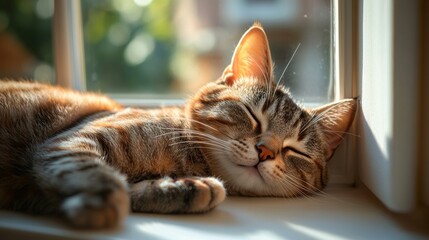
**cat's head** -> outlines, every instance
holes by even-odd
[[[192,121],[192,134],[202,142],[200,146],[207,158],[214,173],[224,180],[230,193],[254,196],[294,196],[324,188],[327,181],[327,163],[354,119],[356,107],[356,100],[344,100],[313,109],[305,109],[293,101],[287,89],[275,83],[273,73],[273,67],[267,38],[260,24],[254,24],[242,37],[234,53],[231,63],[218,81],[206,85],[189,102],[187,112]]]

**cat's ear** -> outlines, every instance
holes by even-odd
[[[233,85],[236,80],[245,77],[252,77],[264,82],[273,81],[273,69],[270,50],[267,37],[262,27],[259,23],[256,23],[245,32],[235,50],[230,64],[224,71],[222,78],[229,86]]]
[[[356,112],[357,106],[357,99],[346,99],[340,101],[328,104],[311,110],[311,112],[315,114],[315,117],[320,119],[319,122],[322,129],[321,129],[328,147],[328,156],[330,157],[341,142],[353,121]]]

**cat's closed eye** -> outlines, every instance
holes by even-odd
[[[218,81],[208,83],[199,90],[183,106],[153,109],[141,109],[125,108],[106,97],[97,94],[81,93],[40,84],[5,81],[0,84],[0,208],[40,213],[62,213],[74,226],[87,227],[103,227],[117,225],[126,217],[130,209],[137,212],[164,213],[199,213],[209,211],[223,201],[227,193],[231,195],[291,197],[310,194],[324,188],[328,179],[327,170],[328,162],[352,122],[356,108],[356,100],[350,99],[312,109],[304,109],[295,102],[286,87],[276,82],[267,38],[260,24],[256,23],[243,36],[234,52],[233,58]]]
[[[287,152],[292,152],[296,154],[300,155],[309,159],[311,159],[311,156],[302,151],[297,149],[297,148],[290,146],[285,146],[287,147],[283,147],[282,152],[285,154],[289,153]]]
[[[253,127],[255,134],[260,134],[262,131],[262,127],[261,122],[250,107],[248,105],[244,105],[245,109],[246,109],[248,114],[254,122],[254,127]]]
[[[293,156],[294,155],[290,156],[286,159],[291,163],[292,166],[296,168],[296,170],[305,172],[310,173],[312,172],[314,168],[312,162],[301,157]]]

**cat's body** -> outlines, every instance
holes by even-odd
[[[213,176],[199,148],[192,143],[188,143],[191,139],[186,132],[190,127],[190,122],[186,120],[184,107],[145,110],[139,109],[123,108],[112,100],[100,95],[84,94],[36,83],[2,81],[0,89],[0,112],[2,113],[0,121],[0,207],[39,213],[60,213],[64,199],[75,194],[83,189],[94,190],[94,194],[105,191],[112,191],[109,181],[114,182],[116,188],[126,189],[125,179],[118,174],[103,176],[115,172],[122,173],[132,190],[134,183],[140,183],[144,180],[161,180],[168,184],[171,180],[163,177],[174,177]],[[183,205],[177,206],[169,202],[170,208],[153,206],[144,199],[140,199],[148,206],[136,206],[134,210],[152,212],[200,212],[209,210],[212,206],[204,206],[196,209]],[[113,178],[102,181],[86,179],[88,173],[96,175],[96,178]],[[69,178],[84,179],[79,183],[71,183]],[[126,191],[122,200],[128,209]],[[223,192],[223,187],[214,179],[207,179],[215,182]],[[223,200],[225,194],[221,193],[218,201]]]
[[[349,100],[312,110],[305,110],[295,103],[285,88],[276,85],[273,80],[271,59],[265,34],[259,25],[255,25],[245,34],[236,50],[231,64],[217,82],[207,84],[183,106],[160,109],[138,109],[124,108],[106,97],[92,94],[84,94],[40,84],[5,81],[0,84],[0,208],[39,213],[62,214],[76,226],[87,227],[99,227],[115,225],[125,217],[130,207],[134,211],[169,213],[207,212],[224,200],[226,193],[253,196],[269,196],[288,197],[316,191],[325,187],[327,179],[327,162],[353,119],[355,108],[355,100]]]

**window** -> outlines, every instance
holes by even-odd
[[[331,0],[317,1],[256,1],[242,0],[238,1],[202,0],[173,1],[163,0],[156,1],[146,0],[123,1],[117,0],[81,1],[86,84],[88,90],[99,91],[123,97],[147,96],[145,98],[180,98],[188,95],[206,83],[217,79],[228,64],[234,49],[242,33],[257,19],[262,22],[270,40],[272,54],[276,65],[276,77],[280,77],[298,44],[302,45],[282,78],[282,80],[299,100],[314,103],[323,103],[332,100],[333,96],[331,53]],[[248,15],[249,11],[256,13]]]
[[[56,78],[60,83],[63,77],[61,68],[68,62],[59,58],[76,58],[77,62],[83,62],[81,74],[71,77],[72,81],[82,81],[87,90],[115,94],[125,95],[129,98],[145,96],[145,98],[184,98],[207,82],[217,79],[230,60],[233,50],[241,35],[256,19],[262,22],[269,37],[272,53],[276,66],[275,70],[276,76],[290,88],[295,97],[301,101],[318,104],[331,101],[334,97],[333,66],[332,61],[331,0],[316,1],[312,0],[259,1],[251,0],[225,1],[196,0],[176,1],[161,0],[157,1],[145,0],[123,1],[119,0],[65,1],[42,0],[32,1],[1,1],[0,20],[0,30],[3,49],[0,53],[5,62],[0,64],[0,77],[21,77],[54,83]],[[66,35],[70,50],[66,53],[62,53],[66,46],[53,42],[52,35],[55,31],[56,39]],[[284,70],[299,43],[301,47],[283,75]],[[58,20],[54,21],[54,2],[57,9]],[[69,10],[60,13],[62,5]],[[55,67],[59,72],[56,76]],[[82,36],[76,36],[78,31]],[[79,58],[79,52],[84,54]],[[73,69],[70,74],[77,71]]]
[[[331,14],[332,5],[330,0],[316,1],[312,0],[300,1],[291,0],[281,1],[257,1],[241,0],[237,1],[203,0],[170,1],[166,0],[153,1],[147,0],[124,1],[116,0],[79,1],[72,2],[60,0],[54,5],[75,6],[79,9],[77,14],[72,11],[58,14],[68,21],[55,30],[56,36],[63,36],[70,27],[70,22],[75,22],[83,37],[83,44],[79,45],[84,55],[75,61],[84,61],[83,78],[86,89],[111,94],[123,94],[151,98],[181,98],[193,92],[205,83],[216,79],[229,62],[234,48],[243,32],[257,19],[262,22],[269,37],[272,53],[276,67],[276,76],[290,88],[295,97],[304,102],[319,103],[330,102],[334,97],[334,84],[333,80]],[[64,61],[55,65],[54,54],[63,54],[66,59],[79,52],[74,49],[67,54],[61,52],[66,46],[60,45],[58,50],[54,51],[55,44],[52,40],[53,28],[54,0],[17,1],[2,1],[0,13],[1,48],[0,77],[21,77],[52,83],[62,78],[61,74],[56,76],[55,69],[64,66]],[[282,73],[300,43],[300,48],[283,76]],[[80,41],[69,36],[69,45]],[[81,81],[80,77],[73,77],[74,81]]]

